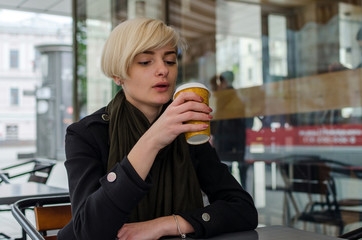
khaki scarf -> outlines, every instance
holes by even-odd
[[[169,145],[160,151],[156,158],[148,176],[152,182],[152,187],[147,195],[139,202],[137,206],[130,215],[129,222],[136,222],[150,220],[162,216],[170,215],[176,212],[184,212],[198,208],[203,207],[201,191],[198,180],[189,154],[189,150],[183,134],[181,134]],[[142,112],[128,102],[125,97],[123,90],[120,90],[114,98],[108,105],[106,110],[110,117],[109,133],[110,139],[110,150],[108,160],[108,171],[118,162],[120,162],[129,152],[138,140],[146,131],[151,125]],[[164,106],[161,115],[164,110],[166,106]]]

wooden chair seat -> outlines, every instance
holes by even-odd
[[[56,236],[47,236],[47,231],[52,230],[60,229],[64,227],[71,219],[72,215],[71,214],[71,206],[69,205],[59,205],[55,206],[45,206],[36,207],[34,208],[36,227],[38,231],[43,233],[45,239],[56,239]]]

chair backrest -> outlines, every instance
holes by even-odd
[[[1,169],[0,171],[0,184],[3,182],[7,184],[11,183],[10,182],[9,178],[8,180],[8,175],[5,173],[1,172]]]
[[[54,166],[54,163],[41,161],[35,161],[34,164],[33,170],[30,174],[28,181],[29,182],[36,182],[45,184],[47,181]]]
[[[68,205],[46,206],[42,206],[36,207],[34,208],[36,228],[44,237],[46,240],[50,240],[56,239],[56,235],[49,236],[48,233],[49,230],[57,230],[62,228],[70,221],[72,216],[71,213],[71,207],[68,203]]]
[[[11,179],[27,175],[29,175],[28,182],[31,182],[46,183],[54,166],[55,166],[56,162],[55,160],[33,158],[35,159],[23,160],[13,165],[0,169],[0,173],[1,172],[7,176],[8,180],[10,180],[11,183]],[[32,167],[31,171],[28,167]]]
[[[358,228],[353,230],[349,232],[345,233],[343,235],[337,236],[340,238],[351,240],[357,240],[362,238],[362,227],[360,227]]]
[[[328,204],[328,207],[334,206],[333,207],[337,206],[336,188],[334,180],[331,174],[331,170],[329,166],[324,163],[320,161],[315,162],[311,161],[297,161],[297,162],[281,164],[281,172],[286,184],[289,191],[293,192],[306,193],[311,195],[316,194],[321,195]]]
[[[29,237],[33,240],[55,240],[58,238],[53,234],[58,232],[56,230],[63,228],[70,221],[72,216],[71,211],[70,200],[69,195],[60,195],[58,196],[40,197],[36,197],[24,199],[18,201],[11,205],[11,211],[14,217]],[[24,211],[24,210],[28,208],[34,208],[35,216],[35,227],[34,222],[30,221]]]

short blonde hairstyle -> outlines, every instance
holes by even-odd
[[[147,50],[158,49],[170,44],[176,51],[180,50],[186,50],[186,45],[177,32],[172,27],[168,26],[159,20],[148,18],[134,18],[136,19],[126,20],[113,29],[104,46],[101,61],[101,68],[104,74],[109,78],[118,77],[122,79],[128,79],[128,70],[136,55],[141,53]]]

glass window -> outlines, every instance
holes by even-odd
[[[78,9],[77,30],[78,57],[77,62],[78,86],[76,111],[82,116],[104,105],[118,89],[104,83],[104,77],[100,74],[96,59],[100,59],[100,48],[111,29],[124,19],[140,16],[146,16],[160,19],[175,27],[188,42],[189,48],[180,58],[178,82],[198,81],[214,89],[211,99],[214,117],[212,123],[213,143],[221,159],[229,168],[235,177],[253,196],[258,208],[260,225],[287,225],[303,229],[303,221],[297,219],[295,204],[301,209],[311,203],[302,193],[291,199],[285,172],[282,167],[285,162],[291,166],[299,161],[328,164],[332,164],[330,175],[335,183],[337,199],[362,199],[362,195],[354,190],[361,188],[362,120],[361,94],[362,68],[361,38],[358,34],[362,26],[362,6],[360,1],[288,1],[270,0],[267,4],[262,1],[197,0],[193,1],[174,0],[160,1],[108,1],[100,6],[96,0],[82,0],[88,7]],[[336,227],[325,226],[318,228],[312,224],[305,229],[336,236]],[[359,215],[344,228],[351,229],[362,222]],[[221,77],[229,81],[226,89],[218,89]],[[345,210],[350,208],[346,206],[340,206]],[[354,210],[362,207],[355,205]]]
[[[252,81],[253,75],[252,76],[253,71],[252,73],[252,68],[248,68],[248,80],[251,81]]]
[[[10,68],[16,69],[19,68],[19,51],[17,50],[10,50]]]
[[[17,140],[18,138],[18,126],[16,125],[7,125],[6,128],[6,139],[9,140]]]
[[[219,74],[225,71],[232,71],[234,75],[232,86],[236,88],[243,88],[261,85],[263,80],[262,77],[262,53],[261,30],[261,10],[260,6],[228,1],[217,1],[216,10],[216,56],[216,66],[217,72],[214,74]]]
[[[105,41],[112,28],[111,9],[111,1],[97,1],[87,0],[78,6],[88,6],[77,8],[76,31],[76,37],[77,41],[74,46],[77,51],[76,53],[77,59],[75,63],[77,67],[76,78],[78,83],[72,86],[74,86],[76,94],[76,103],[73,107],[76,120],[81,118],[97,110],[111,99],[112,93],[112,80],[105,77],[100,70],[100,66],[101,52]],[[122,1],[115,3],[116,8]]]
[[[19,104],[19,89],[17,88],[11,88],[10,91],[10,105],[13,106],[18,106]]]
[[[286,17],[284,16],[272,15],[272,14],[268,16],[269,47],[269,51],[270,63],[269,67],[271,75],[282,76],[288,76],[287,69],[287,34]]]

